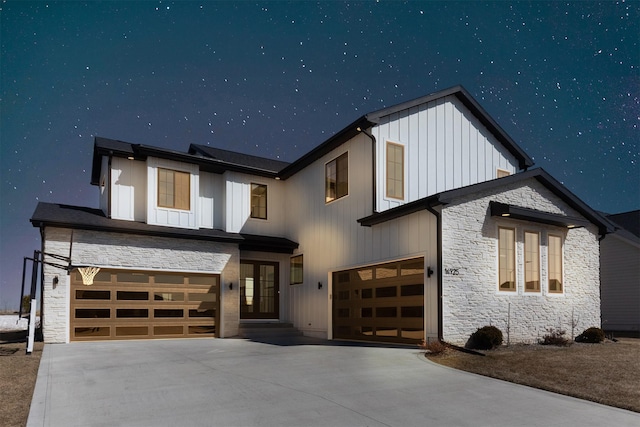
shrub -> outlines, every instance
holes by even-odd
[[[547,328],[547,334],[543,336],[541,340],[539,340],[539,344],[543,345],[566,346],[570,345],[570,340],[565,337],[566,331],[561,329]]]
[[[446,347],[447,346],[438,340],[427,342],[423,340],[420,346],[421,349],[426,351],[426,353],[433,355],[439,354],[445,351]]]
[[[576,342],[587,343],[599,343],[605,340],[605,334],[603,330],[599,328],[595,327],[590,327],[584,331],[579,335],[575,339]]]
[[[485,326],[472,333],[465,346],[468,349],[489,350],[501,345],[503,341],[503,336],[501,331],[496,326]]]

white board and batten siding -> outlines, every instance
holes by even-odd
[[[213,228],[222,229],[223,227],[223,186],[222,175],[200,171],[199,176],[199,199],[198,222],[199,228],[215,229]]]
[[[111,160],[111,218],[115,219],[133,221],[146,221],[146,191],[147,167],[146,162],[114,157]]]
[[[193,229],[198,228],[198,222],[196,219],[198,210],[199,194],[199,165],[163,159],[150,157],[147,160],[147,224]],[[185,210],[173,209],[158,206],[157,193],[158,168],[163,168],[190,173],[190,210]]]
[[[289,286],[290,320],[306,334],[327,337],[331,330],[331,273],[337,271],[385,262],[416,257],[425,257],[425,265],[436,265],[436,218],[425,210],[391,221],[371,227],[359,226],[357,220],[372,214],[372,187],[371,182],[372,148],[370,139],[361,133],[285,181],[289,200],[305,200],[305,203],[290,202],[285,212],[287,228],[286,236],[300,245],[295,254],[303,254],[303,284]],[[348,151],[349,185],[348,195],[329,203],[325,203],[325,164]],[[425,298],[427,306],[427,334],[437,334],[437,284],[434,276],[425,280]]]
[[[284,185],[281,181],[234,172],[224,172],[223,178],[225,190],[224,211],[224,230],[233,233],[241,233],[282,236],[285,232],[285,212],[287,208],[285,201]],[[267,219],[261,219],[251,218],[251,184],[267,185]]]
[[[518,172],[518,161],[502,145],[455,96],[451,95],[383,117],[375,127],[371,130],[377,141],[377,210],[382,211],[441,192],[470,185],[497,178],[497,169],[503,169],[512,174]],[[387,141],[405,146],[405,200],[392,199],[386,196],[386,149]]]

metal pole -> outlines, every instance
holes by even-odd
[[[22,314],[23,305],[22,301],[24,297],[24,291],[25,279],[26,269],[27,257],[24,257],[23,261],[22,280],[22,284],[20,301],[19,310],[19,320],[21,319],[23,312]]]
[[[27,345],[26,354],[30,355],[33,350],[35,334],[35,325],[37,304],[36,295],[39,261],[39,251],[34,251],[32,272],[31,283],[31,294],[30,292],[31,300],[30,315],[29,320]]]

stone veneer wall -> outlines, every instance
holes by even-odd
[[[591,325],[600,327],[599,245],[596,227],[568,229],[530,222],[491,217],[488,202],[495,201],[575,217],[582,217],[537,181],[532,179],[503,188],[498,191],[489,191],[462,197],[444,207],[442,217],[443,249],[443,339],[462,346],[477,328],[491,324],[502,330],[505,344],[508,331],[511,343],[520,342],[531,343],[546,334],[548,328],[564,329],[570,339],[573,323],[575,336]],[[516,292],[498,292],[498,263],[497,234],[499,225],[516,228]],[[540,232],[541,293],[524,293],[524,271],[523,240],[525,231]],[[551,294],[547,293],[547,233],[563,236],[564,246],[564,294]]]
[[[72,265],[92,265],[113,269],[160,270],[178,272],[201,272],[221,275],[221,331],[221,335],[227,337],[237,335],[239,319],[239,250],[236,244],[149,236],[143,236],[120,233],[74,230],[73,235]],[[70,277],[62,270],[45,265],[44,272],[44,307],[43,326],[44,340],[48,343],[69,343],[70,287]],[[45,231],[44,244],[44,252],[68,256],[71,236],[71,229],[47,227]],[[53,279],[56,275],[60,279],[54,288]],[[235,284],[232,291],[228,286],[229,282]],[[48,256],[47,261],[59,262]]]

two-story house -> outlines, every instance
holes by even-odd
[[[292,323],[306,335],[332,339],[404,342],[438,339],[462,345],[476,328],[492,323],[510,335],[511,341],[533,341],[551,328],[600,326],[599,239],[612,230],[612,224],[585,204],[542,169],[530,169],[534,163],[465,90],[459,86],[364,115],[291,164],[202,145],[191,145],[185,153],[102,138],[95,139],[92,180],[101,193],[99,209],[40,203],[30,221],[41,229],[44,252],[71,256],[70,276],[48,265],[44,269],[44,337],[47,342],[108,339],[235,336],[241,323],[258,319]],[[85,286],[76,266],[100,267],[92,286]]]

